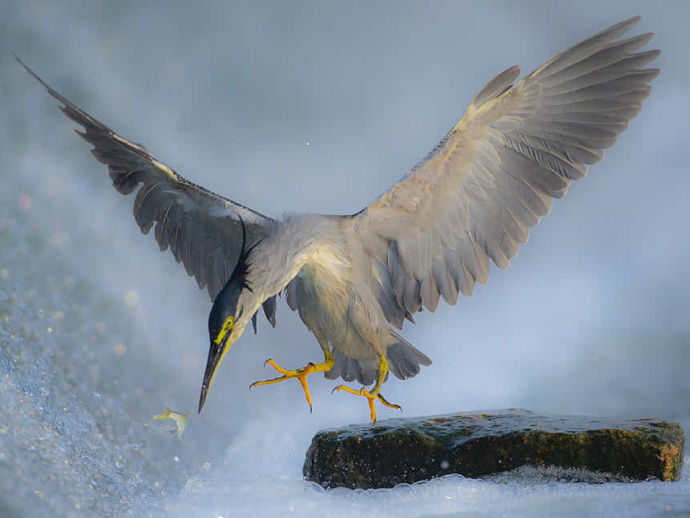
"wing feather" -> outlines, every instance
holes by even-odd
[[[603,159],[603,149],[612,146],[641,108],[641,104],[651,91],[649,84],[657,77],[659,70],[644,67],[659,56],[659,50],[635,52],[651,40],[652,33],[619,40],[640,21],[636,17],[613,26],[567,50],[516,83],[519,67],[511,67],[488,83],[475,98],[461,120],[424,160],[366,209],[350,217],[345,227],[359,238],[364,253],[389,272],[393,295],[386,293],[386,317],[397,326],[402,322],[401,312],[412,314],[423,306],[434,312],[441,296],[450,304],[456,304],[459,292],[470,297],[476,282],[483,284],[489,280],[489,258],[500,268],[507,268],[529,236],[529,229],[551,210],[552,200],[566,194],[570,181],[585,176],[588,166]],[[400,313],[390,308],[391,299],[397,301]]]

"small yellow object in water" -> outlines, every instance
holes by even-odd
[[[174,411],[169,408],[166,408],[166,411],[153,417],[156,420],[171,419],[175,421],[176,428],[175,432],[180,440],[187,424],[187,418],[186,414],[182,414]]]

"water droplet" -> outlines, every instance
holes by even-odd
[[[29,195],[25,194],[19,198],[17,203],[18,207],[21,211],[27,211],[31,207],[32,201]]]
[[[124,298],[124,302],[125,306],[129,307],[133,307],[136,306],[139,301],[139,296],[137,292],[132,290],[125,292]]]

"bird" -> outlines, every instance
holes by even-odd
[[[534,226],[551,211],[553,199],[564,197],[572,180],[584,178],[588,166],[599,162],[640,110],[660,70],[646,67],[660,55],[660,50],[640,50],[654,37],[652,32],[622,39],[641,19],[637,16],[612,26],[569,48],[521,79],[518,65],[499,73],[476,95],[460,120],[430,153],[367,207],[348,215],[288,214],[274,219],[197,185],[156,159],[144,146],[127,140],[59,94],[18,58],[19,63],[60,103],[64,114],[82,128],[76,132],[89,144],[96,159],[106,165],[115,190],[124,195],[134,194],[134,218],[144,235],[152,230],[161,251],[169,250],[213,301],[208,321],[209,349],[197,411],[202,410],[223,358],[251,321],[254,331],[260,309],[272,326],[276,326],[276,297],[281,294],[314,336],[323,353],[323,361],[288,370],[271,359],[266,361],[280,376],[251,384],[250,388],[297,378],[311,410],[312,402],[306,376],[322,372],[327,379],[361,383],[360,390],[342,384],[333,388],[366,398],[373,427],[376,423],[376,403],[401,410],[380,392],[390,373],[402,380],[416,376],[432,360],[400,335],[405,320],[414,323],[414,314],[425,309],[434,313],[441,299],[454,306],[460,295],[471,297],[477,284],[487,284],[491,263],[506,270]]]

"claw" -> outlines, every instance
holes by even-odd
[[[332,393],[343,390],[354,395],[365,397],[367,398],[370,411],[370,418],[372,422],[372,429],[375,425],[377,420],[374,401],[377,400],[385,406],[403,411],[402,410],[401,406],[389,402],[378,392],[376,386],[371,392],[367,391],[365,387],[363,387],[358,391],[347,386],[343,385],[338,385],[332,391]]]

